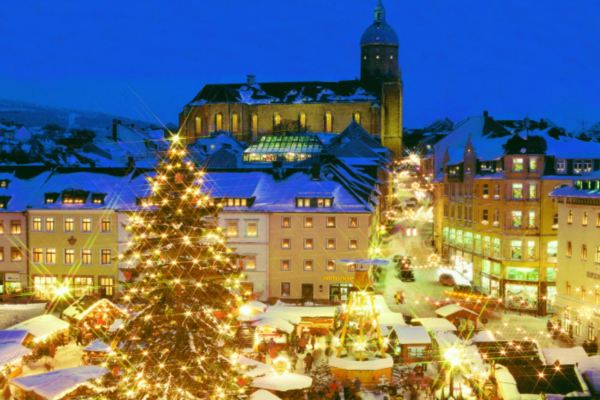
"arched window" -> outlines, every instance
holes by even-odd
[[[195,117],[195,131],[196,135],[201,135],[202,131],[202,122],[201,117]]]
[[[325,115],[325,132],[327,133],[331,133],[332,131],[332,117],[331,112],[327,111]]]
[[[237,113],[235,111],[232,115],[231,125],[231,129],[232,133],[238,133],[239,129],[239,117]]]
[[[215,121],[216,131],[219,131],[223,129],[223,117],[222,113],[218,113],[215,118]]]
[[[300,128],[306,128],[306,114],[303,112],[302,111],[299,115],[299,124]]]
[[[281,123],[281,118],[279,113],[274,113],[273,118],[273,129],[274,131],[278,129]]]
[[[252,132],[255,137],[258,133],[258,118],[257,114],[252,114]]]
[[[361,122],[361,116],[359,112],[357,111],[356,110],[353,114],[353,120],[357,122],[360,126]]]

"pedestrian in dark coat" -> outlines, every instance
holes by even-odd
[[[549,320],[548,319],[547,324],[546,323],[548,333],[551,333],[553,326],[552,322]]]
[[[352,386],[352,381],[346,377],[341,382],[344,394],[344,399],[347,399],[349,390]]]
[[[313,351],[315,349],[316,341],[317,341],[316,336],[317,335],[313,335],[310,340],[312,347]]]
[[[307,354],[304,359],[305,369],[305,373],[307,373],[307,374],[311,371],[313,362],[313,358],[311,354],[312,353],[307,353]]]

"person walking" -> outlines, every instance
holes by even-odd
[[[354,381],[353,384],[354,388],[358,394],[359,391],[360,392],[361,387],[361,383],[362,383],[358,376],[357,376]]]
[[[302,354],[303,354],[305,350],[307,345],[307,341],[305,337],[303,336],[302,336],[299,341],[298,345],[299,349],[299,353]]]
[[[315,347],[317,340],[316,335],[313,335],[310,340],[313,351],[315,348]]]
[[[546,325],[547,327],[548,334],[549,333],[551,333],[553,326],[552,322],[550,321],[552,320],[548,320]]]
[[[312,353],[307,353],[307,354],[304,359],[305,369],[305,373],[307,374],[311,372],[313,362],[313,358],[311,354]]]
[[[344,396],[344,400],[348,399],[348,396],[349,390],[352,386],[352,381],[347,377],[346,377],[342,380],[341,384],[343,389]]]
[[[292,371],[296,371],[297,367],[297,363],[299,359],[299,358],[296,352],[294,351],[292,351],[290,357],[290,359]]]
[[[78,346],[83,345],[83,337],[81,329],[80,328],[77,332],[76,339],[76,345]]]

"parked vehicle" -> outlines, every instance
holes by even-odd
[[[404,282],[414,282],[415,280],[414,274],[412,269],[410,268],[405,268],[400,270],[399,270],[397,274],[398,279],[399,279]]]
[[[448,273],[442,273],[439,277],[439,281],[442,285],[449,286],[454,286],[456,283],[455,279],[453,275]]]

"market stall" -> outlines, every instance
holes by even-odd
[[[12,331],[0,331],[0,369],[8,365],[11,369],[10,378],[13,378],[21,374],[22,370],[22,357],[29,355],[33,350],[23,345],[27,338],[30,334],[26,331],[22,330],[14,330]]]
[[[266,345],[272,339],[275,341],[277,350],[283,350],[287,348],[288,340],[288,335],[292,333],[295,327],[290,323],[280,318],[273,317],[269,317],[251,323],[251,326],[255,328],[254,336],[254,348],[256,352],[260,345]]]
[[[97,300],[90,296],[84,296],[65,310],[62,314],[78,326],[85,326],[94,327],[98,329],[108,329],[114,323],[116,319],[122,319],[127,316],[127,312],[107,299],[103,299]]]
[[[95,340],[88,346],[83,349],[83,353],[82,360],[84,365],[97,365],[101,364],[106,361],[109,353],[112,352],[112,346],[108,345],[98,339]]]
[[[18,378],[11,380],[10,384],[16,388],[17,392],[17,398],[21,399],[42,400],[64,400],[69,399],[84,398],[95,393],[91,381],[100,377],[108,371],[98,366],[83,366],[53,371],[46,373]]]
[[[68,333],[69,329],[69,323],[49,314],[45,314],[28,320],[13,326],[4,331],[26,331],[30,334],[25,339],[23,343],[24,346],[29,347],[33,344],[36,344],[55,339],[61,340],[66,345],[69,341],[69,337]]]
[[[452,323],[460,330],[467,327],[468,322],[472,323],[472,328],[476,329],[478,320],[478,314],[473,311],[455,304],[450,304],[439,308],[434,311],[440,318],[444,318]]]
[[[275,306],[272,306],[267,309],[266,314],[274,314],[288,316],[285,318],[298,318],[298,322],[293,322],[296,326],[296,333],[299,337],[303,334],[318,335],[327,335],[334,326],[335,316],[337,311],[337,307],[323,306],[308,307],[304,306],[288,306],[281,303]]]
[[[422,326],[414,326],[409,327],[394,327],[389,337],[390,341],[394,346],[395,352],[399,359],[400,364],[411,363],[428,361],[430,358],[430,352],[432,344],[432,341],[426,328]]]

